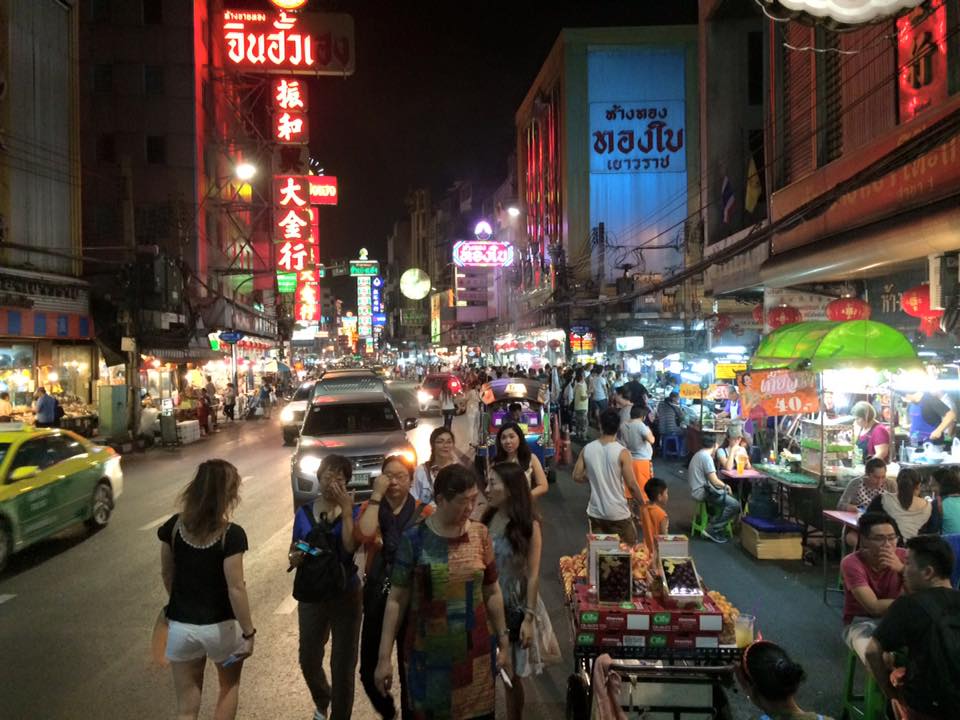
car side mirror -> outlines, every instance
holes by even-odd
[[[403,427],[405,431],[414,429],[418,427],[419,423],[419,418],[408,418],[404,420]]]
[[[22,466],[13,470],[9,477],[9,482],[16,482],[34,477],[39,471],[39,466]]]

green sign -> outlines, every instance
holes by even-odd
[[[296,272],[277,272],[277,279],[278,291],[281,293],[292,293],[296,292],[297,276]]]
[[[375,276],[379,274],[379,261],[369,261],[351,260],[349,264],[350,266],[350,270],[349,274],[351,277],[366,276]]]

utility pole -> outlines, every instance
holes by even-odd
[[[139,268],[137,264],[134,205],[133,198],[132,170],[129,156],[123,156],[120,160],[120,168],[122,184],[122,213],[124,245],[128,248],[133,263],[132,286],[128,290],[124,312],[127,359],[126,371],[128,391],[128,429],[130,436],[135,442],[139,432],[140,407],[139,358],[136,323],[137,301],[139,294]]]

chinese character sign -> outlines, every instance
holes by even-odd
[[[306,112],[308,108],[307,103],[307,87],[305,81],[292,78],[283,77],[276,79],[273,83],[273,101],[275,111],[284,112]]]
[[[357,277],[357,301],[358,333],[360,337],[368,337],[372,335],[372,310],[371,295],[372,281],[371,277]]]
[[[280,144],[293,145],[303,145],[309,143],[309,128],[306,113],[293,113],[286,111],[274,114],[273,133],[273,140]]]
[[[925,3],[909,13],[897,19],[897,52],[900,122],[906,122],[925,109],[947,98],[948,94],[947,41],[947,11],[944,0],[933,0],[929,4]]]
[[[596,173],[636,173],[681,172],[686,170],[684,127],[685,123],[684,111],[685,103],[681,100],[654,101],[590,102],[590,171]]]
[[[273,179],[273,204],[279,208],[302,208],[310,204],[311,200],[308,176],[276,175]]]
[[[454,244],[453,251],[453,262],[460,267],[506,267],[512,265],[514,258],[514,248],[510,243],[502,242],[476,240],[474,241],[459,241]]]
[[[371,286],[371,308],[373,313],[383,313],[382,293],[383,279],[381,276],[376,276],[372,279]]]
[[[315,270],[306,270],[299,273],[297,277],[297,286],[295,298],[295,320],[302,322],[317,322],[320,312],[320,293]]]
[[[294,15],[281,11],[275,13],[252,10],[225,10],[222,15],[220,38],[226,67],[268,73],[319,75],[352,75],[355,67],[353,18],[349,15],[337,13],[302,12]]]

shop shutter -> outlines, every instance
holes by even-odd
[[[840,65],[842,104],[843,152],[846,153],[869,142],[896,125],[897,104],[896,83],[894,78],[896,62],[894,41],[889,38],[896,35],[893,22],[886,22],[840,35],[840,49],[855,54],[843,56]]]
[[[783,130],[781,147],[784,185],[790,184],[812,171],[815,165],[815,141],[814,134],[816,111],[816,89],[813,53],[793,48],[808,48],[813,46],[813,29],[796,22],[790,22],[783,27],[783,74],[782,78]]]
[[[818,106],[818,165],[822,166],[839,157],[842,152],[843,127],[842,119],[841,60],[841,55],[836,51],[840,49],[840,38],[838,33],[828,30],[823,30],[817,33],[819,48],[825,51],[817,54],[818,88],[817,98]]]

